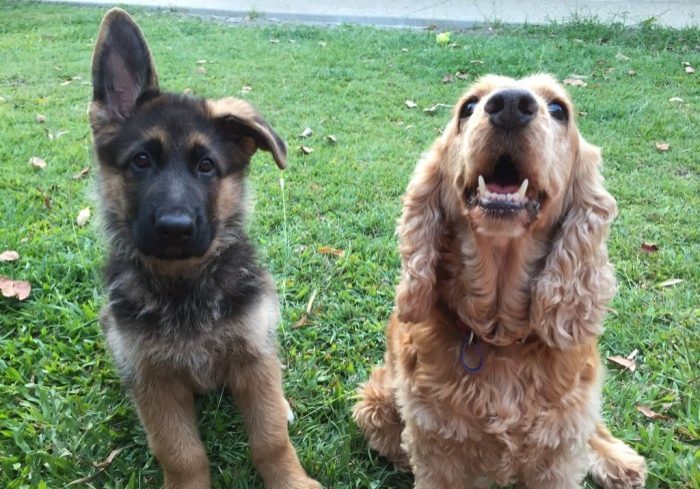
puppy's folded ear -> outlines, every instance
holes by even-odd
[[[608,259],[606,241],[610,225],[618,212],[614,198],[605,190],[598,167],[601,161],[599,149],[579,138],[578,156],[568,192],[565,214],[559,230],[555,237],[542,274],[534,285],[532,302],[531,321],[539,327],[538,333],[548,345],[563,349],[579,344],[602,332],[602,324],[608,303],[614,295],[616,286],[613,268]]]
[[[444,214],[441,202],[441,186],[442,178],[440,168],[444,150],[439,142],[432,149],[418,164],[410,182],[404,198],[402,215],[397,229],[399,237],[399,250],[402,262],[402,275],[397,291],[396,303],[399,319],[404,322],[419,322],[425,319],[434,305],[437,297],[435,289],[440,252],[439,247],[444,227]]]
[[[259,149],[272,153],[273,158],[280,169],[286,168],[286,144],[274,131],[271,127],[255,109],[252,105],[244,101],[231,97],[215,100],[208,100],[207,104],[212,116],[220,120],[228,134],[235,139],[242,149],[251,157]]]
[[[147,43],[140,29],[131,17],[121,9],[113,8],[105,16],[100,26],[92,61],[93,99],[89,109],[89,116],[93,130],[108,122],[123,120],[131,114],[140,95],[147,91],[158,91],[158,85],[156,72]]]

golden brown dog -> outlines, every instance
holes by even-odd
[[[241,410],[249,436],[253,460],[268,489],[317,489],[321,486],[306,475],[288,438],[287,423],[289,406],[283,396],[280,365],[277,358],[275,334],[279,316],[278,298],[270,274],[258,265],[244,229],[246,206],[245,179],[250,160],[257,149],[271,152],[280,169],[285,166],[286,145],[249,103],[234,99],[209,100],[160,91],[147,42],[133,20],[122,10],[112,9],[101,24],[93,58],[93,98],[88,112],[99,164],[98,193],[111,246],[106,271],[107,300],[101,315],[101,326],[123,380],[135,402],[151,448],[164,470],[164,486],[169,489],[205,489],[210,487],[210,470],[205,448],[199,437],[193,395],[224,386],[231,390]]]
[[[643,487],[646,467],[643,458],[607,431],[600,416],[602,370],[596,346],[606,308],[615,291],[615,280],[605,243],[610,223],[616,215],[616,202],[604,188],[599,170],[600,152],[578,135],[571,101],[564,90],[549,76],[539,75],[521,80],[492,76],[481,79],[459,100],[449,125],[417,166],[406,193],[399,228],[402,279],[398,287],[395,312],[387,327],[387,349],[383,365],[374,370],[368,383],[361,388],[353,416],[375,450],[414,472],[416,489],[480,488],[515,483],[531,489],[576,489],[587,472],[605,489]]]

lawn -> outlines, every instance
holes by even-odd
[[[328,28],[263,23],[229,25],[168,12],[133,10],[153,49],[162,87],[213,97],[235,95],[254,102],[289,144],[289,169],[280,174],[268,154],[256,155],[249,174],[255,208],[249,227],[262,259],[278,283],[284,313],[279,336],[287,393],[299,419],[291,426],[292,439],[307,470],[329,488],[410,488],[412,480],[369,451],[349,416],[355,390],[383,354],[383,326],[391,310],[399,266],[394,230],[402,195],[416,160],[448,121],[450,109],[422,110],[439,103],[451,105],[477,76],[493,71],[514,77],[545,70],[562,79],[583,75],[586,87],[569,87],[580,114],[579,125],[587,139],[603,148],[607,184],[621,208],[608,242],[620,285],[601,342],[602,356],[637,354],[633,373],[609,363],[602,410],[613,431],[647,457],[650,473],[648,488],[700,489],[700,79],[685,68],[700,69],[700,30],[667,31],[651,22],[633,29],[582,20],[544,27],[505,27],[452,33],[450,45],[437,45],[434,32],[345,26]],[[86,110],[90,94],[90,53],[104,9],[0,1],[0,251],[17,250],[20,260],[0,263],[0,275],[31,282],[31,295],[25,301],[0,297],[0,488],[59,488],[86,477],[77,487],[112,488],[156,487],[163,481],[158,465],[148,451],[144,433],[118,379],[97,323],[105,247],[92,194],[94,167]],[[198,399],[202,431],[210,456],[214,487],[262,488],[250,461],[240,418],[226,391]],[[76,225],[78,212],[89,206],[93,215],[86,226]],[[637,410],[642,405],[661,415],[654,420]],[[43,158],[47,166],[40,170],[29,163],[31,157]],[[314,131],[308,138],[298,137],[307,126]],[[656,143],[670,144],[665,152]]]

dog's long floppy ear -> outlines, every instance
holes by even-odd
[[[286,168],[286,145],[265,120],[252,105],[245,101],[231,97],[215,100],[208,100],[207,104],[213,117],[220,119],[227,131],[238,140],[240,146],[251,156],[259,149],[272,153],[273,158],[280,169]]]
[[[608,258],[606,242],[610,225],[617,213],[616,201],[603,187],[603,179],[598,169],[601,159],[599,150],[579,137],[579,149],[574,168],[562,224],[555,237],[542,274],[534,286],[531,315],[532,323],[538,325],[538,333],[548,345],[562,349],[581,343],[602,332],[602,324],[608,303],[614,295],[616,287],[614,272]]]
[[[396,303],[399,320],[406,322],[420,322],[426,318],[436,301],[436,293],[435,288],[438,262],[440,254],[439,245],[444,225],[444,215],[441,203],[441,184],[442,178],[440,166],[444,151],[443,145],[439,141],[418,164],[410,182],[403,201],[403,212],[397,229],[399,237],[399,250],[402,262],[402,275],[397,291]]]
[[[123,120],[131,114],[139,96],[146,91],[158,89],[157,75],[146,40],[134,20],[124,11],[118,8],[113,8],[105,16],[101,23],[93,55],[92,66],[93,99],[90,105],[89,115],[93,130],[108,122]]]

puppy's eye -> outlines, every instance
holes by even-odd
[[[548,110],[551,116],[555,119],[561,121],[565,121],[569,118],[566,110],[562,104],[555,101],[548,104]]]
[[[460,110],[460,114],[459,115],[461,119],[467,118],[471,116],[476,108],[478,104],[479,100],[475,98],[469,100],[463,104]]]
[[[132,158],[132,163],[136,168],[141,169],[145,169],[150,167],[152,163],[150,156],[144,152],[137,152]]]
[[[197,172],[204,174],[210,174],[215,171],[215,166],[213,160],[208,157],[203,157],[199,162],[197,168]]]

